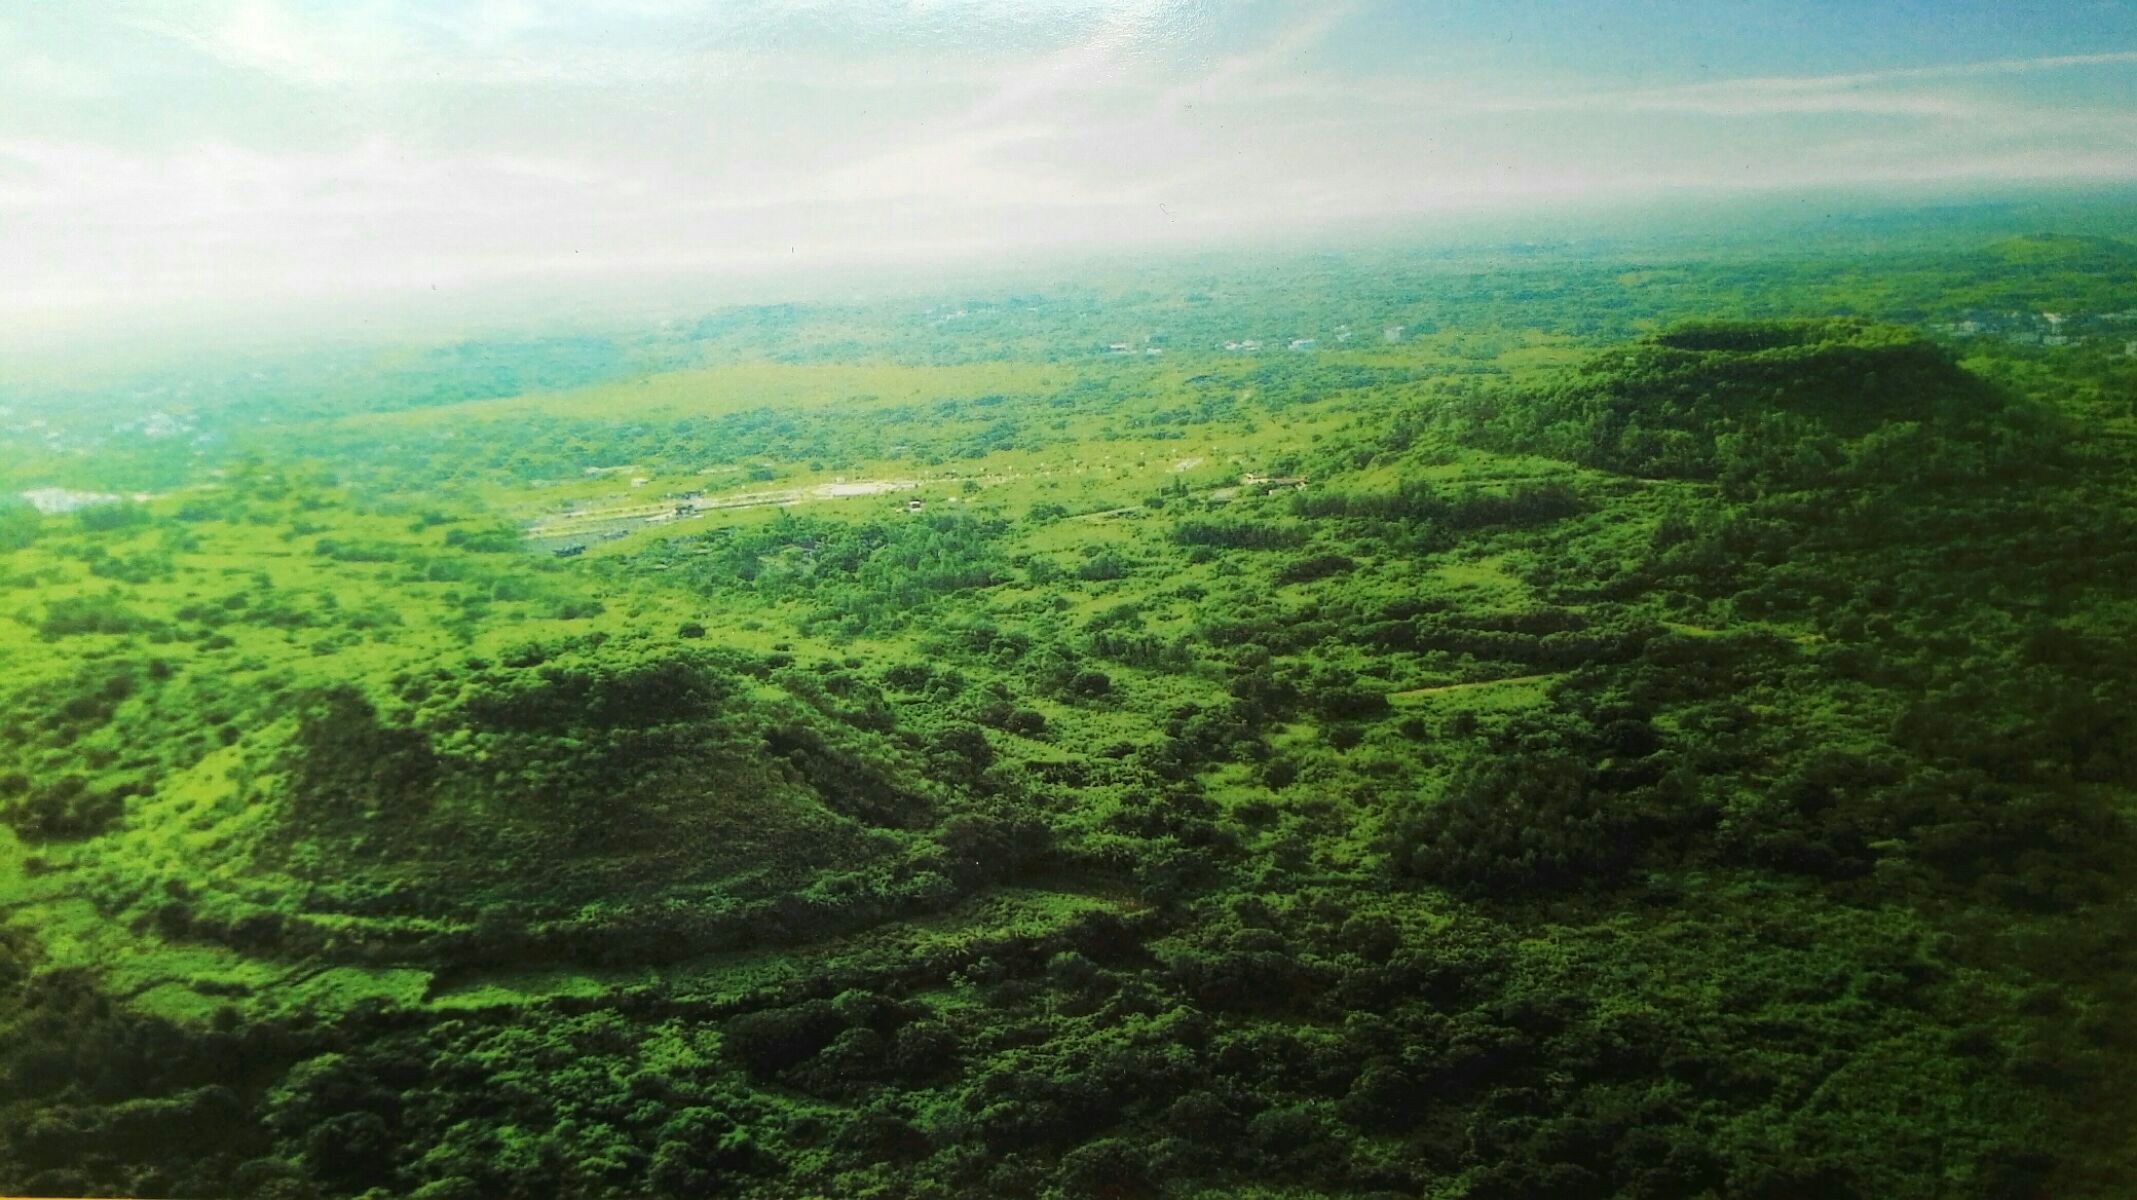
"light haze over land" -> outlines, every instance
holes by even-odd
[[[0,1196],[1074,1200],[2137,1197],[2137,415],[2137,3],[1578,3],[553,2],[0,0]]]
[[[176,312],[258,318],[295,303],[366,298],[434,314],[469,296],[634,286],[646,278],[757,279],[772,290],[823,271],[990,261],[1021,252],[1210,244],[1409,224],[1421,229],[1476,211],[1568,211],[1607,202],[1823,187],[1985,188],[2137,179],[2137,7],[2122,3],[1498,4],[761,4],[500,2],[429,4],[222,1],[15,6],[0,30],[0,307],[14,327],[111,331],[123,319]]]

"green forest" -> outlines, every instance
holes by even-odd
[[[0,422],[0,1194],[287,1199],[699,1197],[1298,1198],[2098,1198],[2137,1195],[2137,808],[2137,247],[2087,222],[1820,242],[1413,249],[1177,260],[1022,287],[722,309],[653,329],[534,331],[490,341],[272,356],[169,377],[14,388]]]

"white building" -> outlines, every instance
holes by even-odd
[[[67,513],[98,505],[118,502],[123,498],[113,494],[85,492],[53,487],[23,491],[20,496],[42,514],[50,515]]]

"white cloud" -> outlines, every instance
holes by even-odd
[[[1871,72],[1775,75],[1629,88],[1541,70],[1490,77],[1345,71],[1343,53],[1383,15],[1353,4],[1271,9],[1239,20],[1199,5],[1068,1],[1016,8],[940,0],[890,11],[805,2],[743,10],[666,0],[583,6],[555,0],[491,0],[440,7],[366,0],[322,7],[277,0],[205,0],[131,8],[123,20],[62,8],[0,33],[0,306],[422,285],[432,282],[900,254],[991,253],[1032,245],[1205,237],[1547,198],[1622,196],[1665,189],[1950,179],[2137,178],[2137,116],[2118,104],[2049,103],[2047,84],[2128,80],[2137,51],[2017,58]]]

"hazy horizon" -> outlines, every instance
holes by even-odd
[[[206,325],[345,303],[430,321],[461,303],[510,303],[516,292],[602,298],[682,280],[719,299],[878,269],[976,271],[1010,259],[1307,240],[1358,229],[1453,227],[1519,212],[1560,217],[1625,205],[1832,190],[1962,193],[2137,181],[2137,10],[2122,4],[1630,4],[1585,5],[1577,18],[1550,6],[1117,4],[709,5],[642,0],[575,15],[567,5],[504,1],[437,6],[231,0],[198,4],[125,3],[19,9],[0,31],[0,314],[21,335],[96,334],[149,314]]]

